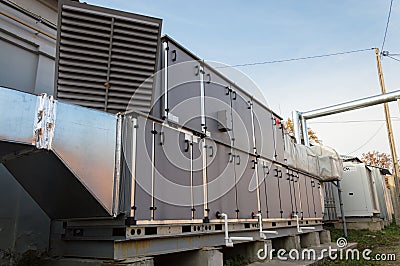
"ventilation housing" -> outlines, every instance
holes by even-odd
[[[108,9],[70,1],[59,1],[59,14],[56,68],[56,97],[61,100],[87,107],[93,108],[113,113],[133,109],[143,112],[148,113],[151,107],[153,91],[153,80],[152,76],[156,70],[162,20],[130,13]]]

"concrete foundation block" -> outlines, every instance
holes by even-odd
[[[331,235],[329,230],[324,230],[319,232],[320,243],[322,244],[331,243]]]
[[[260,249],[264,249],[264,243],[266,243],[267,244],[268,252],[272,249],[272,242],[273,241],[269,240],[261,241],[255,241],[246,243],[234,244],[234,247],[232,248],[227,247],[223,249],[224,259],[225,260],[230,258],[234,258],[236,256],[240,256],[243,258],[244,262],[248,263],[252,262],[259,261],[257,254]]]
[[[301,249],[300,240],[300,236],[298,235],[294,235],[290,236],[273,239],[272,244],[272,245],[275,250],[284,249],[288,251],[292,249],[297,249],[297,250]]]
[[[319,232],[311,232],[307,233],[300,235],[300,246],[303,248],[312,247],[316,247],[320,246],[320,241]]]
[[[154,261],[152,257],[143,257],[139,258],[134,258],[128,259],[121,261],[99,260],[93,259],[71,258],[50,258],[45,260],[41,265],[50,266],[154,266]]]
[[[380,231],[384,229],[384,225],[382,220],[377,218],[346,218],[346,224],[348,229],[353,229],[357,230],[366,229],[372,231]],[[343,228],[343,224],[342,223],[338,223],[333,226],[338,229],[342,229]]]
[[[172,266],[184,266],[188,265],[199,266],[223,266],[223,254],[220,248],[206,247],[199,250],[190,251],[184,252],[180,252],[169,254],[157,256],[155,258],[155,265]]]

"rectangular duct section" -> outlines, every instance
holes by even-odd
[[[56,67],[56,97],[68,102],[113,113],[133,109],[143,112],[148,113],[151,106],[153,95],[153,75],[156,70],[162,19],[153,18],[69,1],[59,1],[59,14]]]

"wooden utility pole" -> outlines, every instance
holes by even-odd
[[[398,161],[393,134],[388,103],[386,102],[384,105],[385,116],[389,142],[393,164],[394,175],[395,191],[395,197],[394,208],[396,223],[398,225],[400,225],[400,206],[399,202],[400,190],[400,184],[399,180],[400,176]],[[376,57],[379,80],[382,94],[386,94],[386,91],[383,74],[379,49],[375,48]]]

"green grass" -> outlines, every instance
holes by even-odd
[[[348,230],[348,237],[346,238],[348,242],[357,242],[358,244],[357,248],[361,253],[363,249],[368,249],[372,250],[372,254],[370,256],[372,257],[376,254],[380,253],[387,254],[392,253],[396,253],[399,261],[400,259],[399,255],[400,251],[400,227],[394,224],[387,226],[384,230],[376,232],[372,232],[368,230]],[[359,261],[342,261],[338,260],[334,261],[327,261],[323,264],[329,266],[332,265],[399,265],[399,262],[387,262],[367,261],[362,259]],[[336,242],[338,238],[343,236],[343,230],[329,227],[328,229],[331,233],[332,242]]]
[[[239,255],[231,258],[228,258],[228,259],[224,261],[224,266],[241,266],[245,265],[244,257],[243,257]]]

